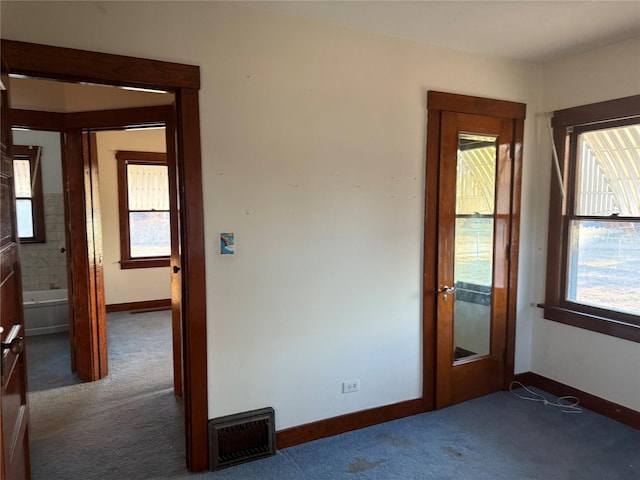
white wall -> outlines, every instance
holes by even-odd
[[[276,408],[278,429],[421,396],[421,286],[426,120],[426,91],[431,89],[528,103],[530,120],[539,109],[541,74],[539,66],[465,54],[217,2],[86,2],[60,3],[2,2],[3,35],[7,38],[201,65],[202,88],[200,100],[204,198],[206,230],[210,418],[269,405]],[[517,372],[531,369],[531,302],[536,300],[537,223],[542,223],[537,202],[548,175],[537,175],[534,121],[526,120],[525,153],[516,363]],[[230,231],[237,235],[237,255],[219,256],[218,233]],[[347,396],[339,392],[342,380],[361,379],[361,391]]]
[[[550,111],[639,94],[640,90],[640,35],[638,37],[566,59],[562,61],[547,64],[544,69],[543,98],[545,111]]]
[[[141,131],[105,131],[97,133],[98,164],[103,240],[105,299],[107,305],[170,298],[170,274],[169,267],[120,269],[120,253],[117,168],[116,151],[123,150],[154,152],[166,152],[165,129]]]
[[[533,323],[533,344],[532,371],[636,410],[640,410],[640,344],[544,320],[539,312]],[[549,64],[544,67],[544,110],[549,111],[640,94],[640,37],[628,41],[606,47],[559,62]],[[545,158],[552,158],[548,141],[541,153]],[[544,266],[546,253],[540,252],[537,260]]]

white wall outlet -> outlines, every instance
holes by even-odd
[[[342,392],[343,394],[356,392],[359,391],[360,387],[360,380],[356,379],[357,380],[344,381],[342,384]]]

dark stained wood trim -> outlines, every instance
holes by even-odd
[[[171,299],[159,299],[157,300],[151,300],[110,304],[106,304],[106,311],[109,313],[126,311],[145,310],[149,311],[154,310],[163,310],[171,308]]]
[[[11,112],[12,127],[22,127],[37,130],[62,132],[65,128],[65,114],[59,113],[32,110],[12,109]]]
[[[23,74],[36,77],[72,81],[87,81],[95,83],[150,88],[159,88],[176,94],[177,133],[177,156],[180,189],[179,194],[181,229],[180,238],[183,257],[182,283],[181,288],[183,293],[182,310],[184,373],[186,449],[187,467],[193,471],[208,470],[208,438],[207,434],[208,412],[206,321],[204,239],[199,110],[198,105],[199,67],[171,64],[150,60],[32,44],[2,39],[2,58],[7,64],[9,73]]]
[[[97,141],[95,132],[84,132],[83,134],[83,150],[85,166],[85,186],[87,225],[87,237],[90,262],[90,278],[89,278],[93,320],[91,326],[94,344],[98,348],[94,350],[96,361],[95,367],[97,380],[108,376],[108,349],[107,339],[103,257],[101,213],[98,168]]]
[[[92,357],[85,361],[79,361],[77,356],[83,352],[91,351],[94,339],[89,323],[80,320],[91,318],[90,278],[91,274],[89,259],[88,230],[86,223],[85,206],[84,202],[72,202],[68,202],[69,210],[68,222],[69,228],[67,234],[68,242],[73,248],[69,249],[71,253],[72,274],[71,279],[73,326],[72,331],[74,336],[71,342],[75,342],[72,349],[76,356],[73,362],[77,368],[77,376],[84,381],[92,381],[97,379],[97,359]],[[83,163],[82,134],[81,130],[65,131],[65,142],[64,154],[66,169],[63,173],[69,198],[85,199],[85,172]]]
[[[540,307],[544,308],[544,318],[553,321],[599,333],[612,336],[634,342],[640,343],[640,325],[636,325],[622,322],[616,320],[569,309],[558,307],[551,305],[541,304]]]
[[[635,429],[640,430],[640,412],[564,384],[532,372],[525,372],[515,376],[514,379],[527,386],[533,386],[556,396],[573,396],[578,398],[582,407],[627,425]]]
[[[436,249],[430,254],[437,258],[436,284],[439,288],[441,283],[454,286],[454,267],[453,262],[439,259],[454,259],[454,252],[453,226],[455,223],[455,202],[450,201],[451,193],[456,191],[456,176],[454,172],[455,164],[444,160],[448,153],[455,155],[458,147],[458,137],[457,133],[459,117],[456,113],[445,111],[441,114],[439,164],[438,193],[437,202],[429,207],[438,211],[438,224]],[[436,382],[435,386],[436,398],[436,408],[441,408],[463,400],[454,398],[454,393],[458,393],[454,388],[453,349],[454,344],[453,317],[454,313],[453,302],[438,301],[439,297],[436,293],[435,299],[436,307]],[[450,131],[457,132],[451,136],[442,133]]]
[[[122,150],[118,150],[116,153],[116,159],[124,161],[132,161],[136,163],[161,164],[167,164],[167,156],[165,152],[128,151]]]
[[[550,196],[548,216],[547,255],[545,292],[545,304],[559,305],[562,295],[563,274],[564,270],[560,260],[564,249],[567,243],[567,228],[565,228],[567,203],[567,198],[563,198],[554,167],[552,167],[550,173]],[[563,129],[554,129],[554,140],[563,180],[563,187],[566,193],[568,189],[568,179],[566,174],[568,167],[568,157],[567,153],[569,138]]]
[[[438,203],[439,162],[441,111],[437,110],[428,110],[427,142],[426,151],[426,165],[424,223],[423,286],[423,323],[422,330],[423,360],[422,364],[423,372],[423,398],[425,410],[431,410],[435,408],[436,400],[436,388],[437,318],[436,306],[437,272],[438,263],[436,254],[427,254],[427,252],[437,252],[438,230],[438,209],[433,207]]]
[[[507,300],[507,322],[505,364],[505,375],[503,388],[507,389],[515,369],[515,350],[517,307],[518,267],[520,236],[521,204],[522,175],[523,163],[524,119],[520,118],[513,120],[514,135],[511,154],[512,158],[511,200],[509,254],[509,270]]]
[[[186,88],[193,89],[200,89],[200,75],[198,66],[179,64],[161,61],[44,45],[40,45],[6,39],[2,39],[2,55],[8,64],[11,72],[28,76],[52,78],[76,82],[81,81],[120,86],[128,86],[146,88],[156,88],[161,90]]]
[[[318,421],[282,430],[276,432],[276,444],[278,450],[319,439],[328,437],[398,419],[425,412],[423,399],[416,399],[402,402],[343,415]]]
[[[74,257],[79,254],[72,248],[74,240],[72,237],[74,230],[78,228],[77,219],[72,220],[72,214],[76,213],[75,205],[71,206],[72,193],[69,189],[71,184],[74,180],[74,171],[71,167],[76,164],[70,158],[69,151],[65,145],[65,134],[60,133],[61,159],[61,167],[63,191],[66,192],[63,196],[64,210],[64,217],[66,229],[65,238],[65,249],[68,297],[69,301],[68,316],[70,356],[71,371],[77,374],[77,351],[76,338],[77,334],[75,326],[75,316],[77,311],[76,300],[76,283],[78,280],[74,278]],[[85,256],[87,251],[82,251]]]
[[[181,89],[177,94],[177,142],[178,174],[180,189],[179,207],[180,231],[182,250],[182,297],[183,313],[189,321],[183,321],[183,363],[184,401],[186,417],[193,420],[186,423],[187,461],[190,470],[199,471],[208,469],[208,402],[207,379],[206,290],[203,200],[201,161],[200,125],[198,91],[191,89]]]
[[[174,107],[171,105],[160,105],[162,106],[142,107],[94,111],[70,113],[65,113],[65,128],[122,129],[124,125],[125,127],[156,123],[166,123],[174,114]]]
[[[174,392],[177,397],[183,397],[184,392],[183,381],[183,345],[184,337],[181,319],[182,303],[182,267],[180,249],[179,193],[180,187],[178,175],[176,132],[176,119],[173,115],[166,124],[165,132],[166,142],[166,154],[168,169],[169,184],[171,249],[170,264],[171,312]]]
[[[640,94],[628,97],[605,101],[581,106],[558,110],[553,113],[552,124],[553,127],[560,127],[573,126],[616,119],[631,116],[637,116],[640,111]],[[585,117],[589,117],[590,120],[585,121]]]
[[[499,118],[524,119],[526,115],[526,104],[508,101],[491,99],[448,93],[433,91],[428,91],[428,110],[438,110],[497,117]]]
[[[100,184],[98,176],[98,145],[95,132],[83,133],[88,142],[86,154],[88,158],[89,175],[90,183],[84,187],[87,192],[87,203],[91,205],[91,210],[87,212],[87,224],[92,226],[86,230],[88,235],[90,230],[94,237],[90,241],[90,245],[93,250],[93,254],[89,253],[93,260],[91,264],[92,275],[91,280],[92,285],[91,296],[95,311],[94,317],[96,321],[93,325],[98,350],[97,354],[98,360],[98,378],[105,378],[109,372],[109,357],[107,349],[107,312],[105,306],[104,277],[104,264],[102,260],[104,256],[102,245],[102,216],[100,212]]]
[[[163,105],[159,106],[130,108],[68,113],[59,113],[33,110],[11,109],[12,126],[23,127],[37,130],[54,131],[62,131],[66,129],[102,129],[119,130],[127,126],[134,126],[157,123],[165,123],[175,115],[173,105]]]
[[[127,269],[150,268],[168,267],[170,264],[170,259],[168,258],[156,257],[152,258],[128,259],[120,259],[120,268],[124,270]]]

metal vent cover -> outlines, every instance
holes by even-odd
[[[212,471],[264,457],[275,455],[275,414],[273,408],[268,407],[251,411],[220,417],[210,420],[208,425],[209,435],[209,469]]]

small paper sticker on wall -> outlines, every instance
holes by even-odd
[[[220,253],[224,255],[229,254],[234,254],[235,250],[234,237],[234,233],[220,233]]]

